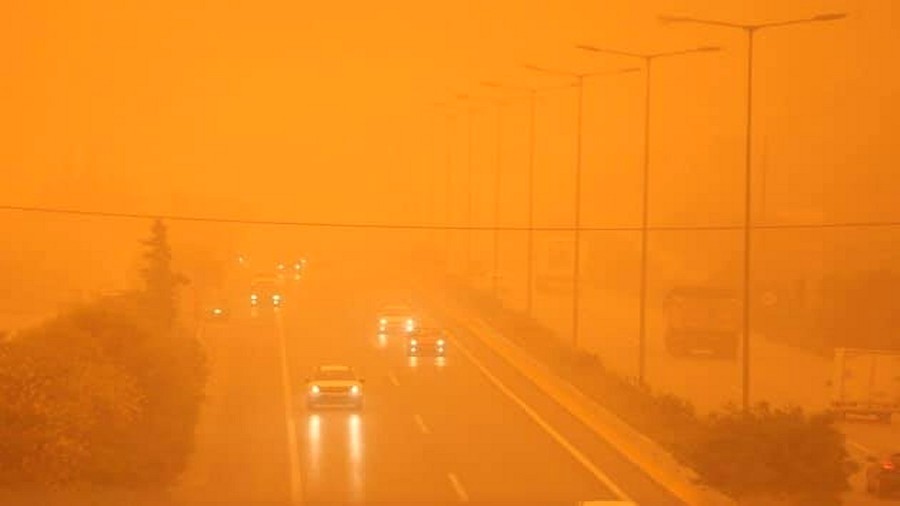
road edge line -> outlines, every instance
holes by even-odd
[[[737,504],[735,500],[713,489],[694,483],[695,472],[679,463],[654,441],[602,406],[575,387],[559,377],[508,339],[500,332],[480,318],[461,317],[459,308],[452,309],[445,304],[444,309],[453,313],[455,320],[471,334],[582,423],[647,474],[654,481],[690,506],[723,505],[733,506]],[[641,449],[625,444],[624,440],[630,437],[642,440],[651,448]],[[678,470],[666,471],[658,462],[661,459],[670,461]],[[474,329],[475,325],[481,328],[493,338],[487,339]],[[514,350],[517,358],[510,358],[510,349]]]
[[[634,502],[612,479],[601,470],[544,419],[531,407],[482,364],[467,347],[465,347],[453,333],[449,333],[455,347],[460,350],[463,354],[494,386],[508,397],[517,405],[536,423],[599,481],[603,484],[622,501]]]
[[[287,432],[289,467],[290,495],[291,505],[297,505],[302,504],[302,493],[303,489],[300,468],[296,424],[292,412],[292,398],[288,368],[286,340],[283,321],[283,316],[279,313],[276,317],[276,328],[278,336],[281,359],[281,373],[285,420]]]

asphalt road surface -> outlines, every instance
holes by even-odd
[[[350,292],[325,282],[305,280],[289,289],[282,310],[238,313],[228,322],[204,325],[203,335],[214,364],[209,399],[201,422],[197,456],[177,495],[183,502],[214,504],[340,504],[344,503],[395,504],[579,504],[582,500],[663,505],[683,504],[572,417],[491,352],[457,322],[441,321],[439,307],[430,312],[437,324],[450,328],[454,335],[445,360],[406,358],[400,336],[379,337],[375,329],[377,308],[397,301],[388,290],[362,289]],[[314,366],[328,363],[353,365],[364,378],[364,408],[358,412],[339,410],[307,411],[304,401],[306,378]]]

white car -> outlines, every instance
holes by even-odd
[[[323,365],[315,368],[311,376],[306,379],[306,403],[308,409],[312,410],[322,407],[345,407],[353,409],[361,409],[363,404],[363,394],[362,387],[364,380],[360,378],[352,367],[341,365]]]
[[[409,333],[414,331],[417,327],[417,323],[409,307],[397,305],[398,306],[387,306],[378,314],[378,329],[380,333],[388,334],[400,332]]]

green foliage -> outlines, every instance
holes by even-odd
[[[87,332],[76,327],[70,318],[59,318],[39,328],[24,332],[14,340],[0,344],[0,418],[5,422],[0,425],[0,485],[56,486],[84,480],[100,460],[99,456],[111,451],[115,435],[126,431],[144,413],[144,399],[134,377],[103,350],[102,346]]]
[[[855,470],[844,446],[844,437],[827,414],[806,414],[798,409],[773,409],[763,404],[746,413],[734,408],[703,418],[696,415],[691,403],[672,395],[657,393],[609,370],[596,357],[570,346],[547,329],[528,317],[505,309],[487,296],[457,284],[454,289],[494,325],[514,337],[516,343],[567,381],[665,448],[686,465],[692,468],[706,484],[738,498],[746,498],[763,496],[781,498],[794,506],[826,506],[839,504],[839,494],[848,487],[848,479]]]
[[[765,495],[792,496],[794,504],[814,504],[823,506],[840,503],[839,496],[848,487],[847,480],[855,469],[844,446],[844,437],[827,414],[806,415],[799,408],[773,409],[763,403],[746,412],[731,407],[723,413],[712,415],[690,452],[690,462],[707,484],[738,497]]]
[[[166,227],[161,220],[156,220],[151,230],[151,237],[141,243],[147,248],[144,254],[145,266],[141,272],[145,285],[143,295],[145,309],[155,323],[165,329],[172,329],[174,325],[177,311],[177,286],[187,283],[187,279],[172,270],[172,255]]]
[[[170,260],[164,227],[157,221],[145,271],[146,290],[101,300],[76,308],[41,325],[0,341],[0,487],[29,487],[41,489],[64,486],[139,487],[162,488],[172,483],[183,471],[192,446],[206,379],[205,356],[198,341],[175,328],[174,292],[180,278],[167,270]]]

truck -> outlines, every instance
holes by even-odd
[[[835,348],[831,387],[831,397],[830,404],[832,411],[839,416],[856,415],[873,415],[883,422],[890,422],[892,414],[900,411],[900,351],[847,348]]]
[[[702,353],[716,357],[732,359],[736,358],[741,332],[741,303],[736,291],[732,289],[698,285],[673,287],[667,294],[664,300],[665,330],[665,346],[668,353],[675,356],[684,356]]]

